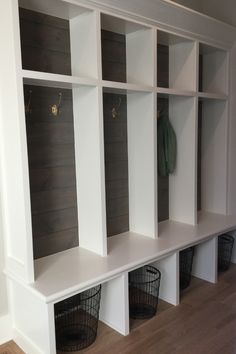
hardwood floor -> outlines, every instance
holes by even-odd
[[[20,349],[15,343],[11,341],[12,342],[9,342],[5,344],[0,346],[0,354],[23,354],[25,353],[21,350]]]
[[[160,301],[160,307],[157,314],[153,319],[146,321],[131,321],[132,329],[130,335],[125,337],[115,332],[108,327],[100,323],[99,324],[97,341],[94,344],[85,350],[76,353],[97,354],[171,354],[236,354],[236,265],[232,265],[229,271],[221,274],[217,284],[210,284],[195,278],[192,281],[191,286],[182,293],[180,305],[176,308]],[[9,343],[0,347],[0,354],[13,354],[22,353],[22,351],[18,350],[14,343]]]

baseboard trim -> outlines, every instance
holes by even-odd
[[[11,340],[12,340],[13,336],[12,326],[11,319],[9,314],[5,315],[0,317],[0,344],[3,344]]]
[[[34,343],[28,338],[19,330],[15,328],[13,328],[13,339],[16,344],[27,354],[46,354],[41,352],[38,347],[36,347]]]

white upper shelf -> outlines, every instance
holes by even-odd
[[[205,92],[199,92],[198,95],[199,98],[207,99],[222,100],[227,100],[228,98],[228,96],[224,94],[217,93]]]
[[[175,96],[180,96],[193,97],[197,94],[193,91],[189,91],[176,89],[170,88],[157,87],[156,92],[161,95],[168,96],[174,95]]]
[[[49,0],[19,0],[19,6],[26,9],[43,13],[48,15],[57,17],[69,20],[85,12],[89,11],[91,11],[86,8],[76,5],[74,5],[67,1]]]
[[[154,88],[150,86],[136,84],[132,84],[128,83],[118,82],[103,80],[102,83],[103,88],[105,92],[117,93],[134,92],[153,92],[154,90]]]
[[[118,17],[114,17],[106,14],[101,14],[101,26],[103,30],[104,30],[126,35],[144,29],[151,28],[135,22],[126,20]]]
[[[55,302],[100,283],[106,282],[114,277],[119,276],[122,272],[130,270],[159,259],[172,253],[192,245],[200,243],[210,238],[231,230],[236,229],[236,220],[235,215],[229,216],[201,212],[199,215],[199,223],[195,226],[170,221],[166,221],[159,224],[159,238],[153,239],[140,235],[128,232],[108,239],[109,257],[102,257],[81,248],[75,248],[50,256],[35,261],[35,273],[36,279],[35,283],[29,286],[30,290],[34,291],[46,302]]]
[[[48,87],[52,87],[69,88],[78,87],[82,85],[89,86],[95,86],[98,84],[98,80],[94,79],[83,78],[79,77],[59,74],[41,72],[37,71],[26,70],[22,70],[22,77],[24,81],[25,84],[34,85],[44,86]]]

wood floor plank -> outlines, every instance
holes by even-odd
[[[24,354],[24,352],[12,341],[10,342],[9,342],[3,345],[0,345],[0,354]]]

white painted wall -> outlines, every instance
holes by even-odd
[[[7,312],[7,296],[6,281],[5,277],[3,273],[4,265],[4,261],[3,242],[3,236],[1,220],[0,221],[0,316],[3,315],[5,315]]]
[[[202,12],[208,15],[235,26],[236,26],[236,4],[235,0],[229,0],[225,1],[219,0],[201,0]]]
[[[232,214],[236,213],[236,155],[236,139],[235,135],[236,129],[236,83],[235,79],[236,75],[236,67],[235,63],[236,57],[236,42],[231,51],[231,55],[230,76],[229,74],[230,80],[230,106],[229,111],[230,111],[229,134],[229,157],[228,161],[229,165],[228,191],[228,212]]]
[[[187,7],[189,8],[197,11],[219,20],[227,23],[231,25],[236,26],[236,4],[235,0],[229,0],[225,1],[219,0],[171,0],[171,1]],[[170,0],[166,0],[164,1],[168,1]]]
[[[11,339],[11,326],[10,317],[8,311],[7,290],[7,285],[6,278],[3,272],[4,268],[4,252],[3,235],[3,231],[2,216],[1,211],[2,213],[1,204],[0,207],[0,344],[5,342]]]
[[[202,1],[200,0],[171,0],[171,1],[187,7],[197,11],[201,12],[202,8]]]
[[[129,0],[131,1],[123,0],[80,0],[88,4],[95,5],[104,11],[109,11],[111,7],[115,9],[116,14],[122,15],[123,10],[133,14],[140,15],[145,17],[147,23],[157,24],[160,23],[163,27],[163,29],[173,31],[174,27],[181,33],[192,37],[202,41],[208,41],[217,46],[221,46],[230,47],[235,39],[236,37],[236,28],[233,28],[222,22],[221,24],[213,18],[206,17],[193,11],[189,11],[188,7],[176,6],[178,1],[185,1],[185,4],[189,3],[195,6],[194,0],[186,1],[188,0],[177,0],[173,1],[167,0]],[[221,1],[216,0],[218,4]],[[197,9],[201,9],[200,5]],[[199,0],[199,5],[202,0]],[[215,4],[214,0],[211,2]]]
[[[3,209],[2,198],[1,194],[2,192],[0,189],[0,343],[2,343],[10,339],[11,334],[11,330],[10,317],[8,312],[7,289],[7,285],[6,278],[3,272],[4,270],[4,240],[3,219],[2,215]],[[0,91],[0,119],[1,117],[2,111],[1,98],[2,96]],[[0,173],[1,171],[1,155],[0,157]]]

